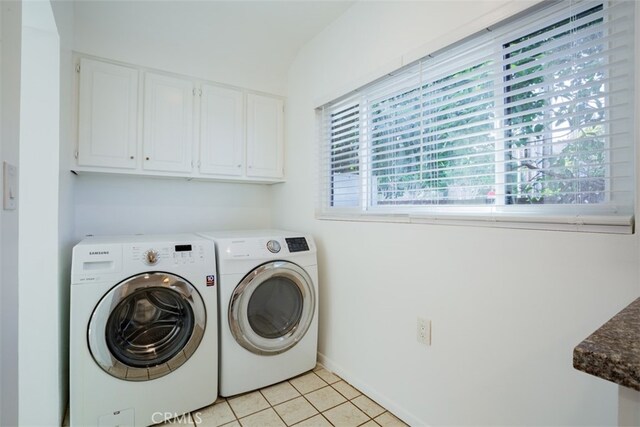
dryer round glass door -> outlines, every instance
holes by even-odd
[[[313,319],[316,301],[315,291],[311,278],[305,270],[294,263],[283,261],[276,261],[261,265],[249,273],[235,289],[231,297],[228,316],[229,326],[236,341],[242,346],[253,353],[263,355],[273,355],[281,353],[296,345],[306,333]]]
[[[202,340],[206,323],[206,312],[201,296],[189,282],[178,276],[161,272],[151,272],[132,277],[120,283],[113,288],[100,300],[91,317],[88,332],[88,340],[91,354],[100,367],[114,377],[132,381],[145,381],[161,377],[176,369],[188,360],[195,351]]]

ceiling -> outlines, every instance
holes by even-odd
[[[284,79],[290,65],[300,48],[352,5],[354,1],[192,1],[182,0],[160,1],[145,0],[133,1],[104,1],[76,0],[74,5],[75,25],[74,49],[98,55],[116,55],[121,60],[135,60],[134,51],[143,56],[151,53],[172,59],[164,59],[168,66],[177,61],[197,62],[194,53],[204,58],[198,59],[215,72],[217,63],[220,72],[223,67],[241,74],[244,70],[251,70],[255,73],[259,70],[271,79]]]

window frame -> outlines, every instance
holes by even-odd
[[[507,137],[500,137],[494,142],[495,174],[494,184],[495,205],[480,206],[475,204],[469,206],[452,204],[448,205],[429,204],[427,209],[422,205],[396,204],[394,199],[387,207],[376,203],[376,187],[370,170],[373,157],[369,132],[372,128],[367,94],[370,87],[385,83],[385,76],[357,91],[357,96],[350,99],[348,103],[359,106],[360,129],[359,152],[359,175],[360,205],[348,207],[335,207],[326,195],[332,192],[333,169],[329,160],[321,166],[320,192],[321,198],[316,214],[318,219],[396,222],[433,223],[459,225],[486,225],[513,228],[547,229],[567,231],[586,231],[612,233],[633,233],[635,203],[635,179],[630,186],[634,187],[626,192],[632,192],[631,211],[618,212],[619,207],[609,199],[601,204],[589,206],[588,212],[578,211],[575,204],[522,205],[505,203],[506,193],[506,161],[497,161],[497,156],[506,153]],[[507,60],[503,53],[509,39],[516,40],[521,37],[514,33],[495,39],[490,54],[491,67],[499,66]],[[323,112],[333,106],[328,102],[319,112],[321,143],[320,159],[327,153],[327,135],[331,134],[330,122],[323,122]],[[420,130],[425,127],[422,118],[424,112],[422,92],[425,84],[422,80],[423,61],[419,60],[396,71],[391,75],[401,75],[408,67],[420,66],[419,102],[421,106]],[[505,93],[492,98],[502,101],[502,105],[492,107],[505,109],[509,108],[505,100],[509,96]],[[477,34],[441,50],[445,53],[456,46],[483,34]],[[554,5],[541,8],[551,10],[551,23],[558,22]],[[605,172],[605,186],[609,186],[614,177],[610,172]],[[424,142],[420,142],[420,166],[424,163]],[[604,55],[605,69],[609,73],[609,51]],[[602,4],[605,11],[610,3],[606,0],[586,4]],[[532,11],[526,11],[515,18],[538,12],[539,6]],[[607,20],[610,16],[605,13],[603,30],[608,31]],[[609,97],[608,84],[605,77],[605,91],[603,96]],[[634,128],[638,125],[634,122],[629,131],[630,136],[634,137]],[[495,90],[506,87],[504,82],[500,81]],[[503,70],[495,74],[494,79],[501,79]],[[505,122],[504,118],[497,116],[493,122]],[[392,92],[387,99],[399,96],[399,92]],[[503,132],[501,126],[494,126],[494,132]],[[610,156],[610,149],[605,145],[605,155]],[[635,172],[635,158],[631,164]],[[606,198],[611,193],[605,188]],[[557,7],[563,12],[567,7]],[[572,12],[568,19],[575,18]],[[505,169],[500,172],[499,165]],[[426,137],[421,133],[421,140]],[[484,57],[490,53],[483,52]],[[606,119],[604,125],[609,126]]]

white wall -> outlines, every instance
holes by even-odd
[[[0,368],[2,380],[0,384],[0,425],[15,426],[18,421],[18,352],[18,217],[20,206],[17,211],[0,211],[2,241],[0,262],[1,264],[0,311],[2,331],[1,336],[2,358]],[[6,1],[0,4],[2,11],[2,50],[1,65],[2,93],[1,104],[2,112],[0,129],[2,142],[1,159],[18,166],[19,154],[20,90],[20,60],[22,21],[21,3]]]
[[[219,0],[215,1],[193,1],[189,0],[144,2],[127,0],[111,1],[77,1],[75,7],[77,38],[76,49],[86,53],[98,50],[106,57],[136,64],[141,62],[150,67],[194,76],[228,84],[282,95],[286,89],[287,70],[298,49],[315,34],[351,4],[344,1],[280,2]]]
[[[75,181],[75,236],[78,240],[89,234],[96,235],[168,233],[203,231],[224,228],[264,228],[270,225],[271,205],[267,186],[229,183],[215,183],[174,179],[159,179],[139,177],[133,178],[105,175],[80,174]]]
[[[0,6],[0,124],[3,124],[2,119],[2,69],[1,65],[3,61],[2,52],[2,41],[3,37],[2,30],[2,9]],[[2,341],[0,338],[0,384],[2,384],[2,368],[3,364],[2,359]],[[0,388],[0,424],[3,420],[2,413],[2,391]],[[2,250],[2,220],[0,216],[0,255]],[[0,278],[0,309],[2,309],[2,289],[3,289],[1,277]],[[1,155],[2,151],[2,135],[0,131],[0,160],[2,157]],[[0,332],[2,332],[2,318],[0,315]],[[2,269],[2,261],[0,257],[0,272]],[[4,179],[0,177],[0,185]]]
[[[320,290],[320,353],[325,364],[413,425],[616,425],[617,386],[572,369],[572,348],[640,294],[638,267],[638,236],[625,236],[410,224],[325,221],[314,219],[317,182],[318,153],[317,129],[314,110],[317,101],[366,81],[374,70],[384,69],[408,52],[434,50],[525,8],[534,2],[431,1],[425,2],[359,2],[302,49],[289,71],[287,126],[287,184],[273,188],[273,226],[312,232],[319,246]],[[433,320],[433,345],[429,348],[416,343],[416,317],[421,316]]]
[[[3,37],[2,30],[2,9],[0,6],[0,125],[3,125],[2,118],[2,69],[1,65],[3,61],[2,50],[2,41]],[[2,384],[2,373],[3,369],[2,352],[2,339],[0,339],[0,384]],[[3,419],[2,413],[3,401],[1,387],[0,390],[0,424]],[[4,308],[2,305],[2,288],[3,290],[2,279],[0,276],[0,310]],[[2,251],[2,220],[0,215],[0,255]],[[0,131],[0,159],[2,159],[2,134]],[[2,318],[0,315],[0,332],[2,332]],[[2,260],[0,257],[0,272],[2,269]],[[0,176],[0,185],[4,179]]]
[[[275,66],[257,69],[251,65],[253,59],[235,54],[233,47],[249,46],[247,38],[251,33],[249,21],[247,31],[241,30],[245,23],[241,21],[232,22],[224,14],[224,8],[218,9],[215,3],[183,1],[145,2],[123,0],[118,2],[103,1],[79,2],[75,5],[76,35],[75,50],[111,59],[211,80],[223,83],[280,94],[284,91],[286,75],[286,63],[276,65],[270,58],[269,63]],[[268,51],[261,41],[254,41],[255,50],[251,51],[252,55],[267,56]],[[261,7],[266,12],[269,8]]]
[[[50,425],[59,423],[62,418],[60,403],[60,332],[57,321],[60,317],[58,243],[59,112],[60,108],[59,89],[59,39],[50,3],[41,1],[24,1],[22,5],[22,44],[20,98],[20,158],[19,165],[20,195],[18,268],[19,280],[18,328],[19,334],[18,352],[19,356],[18,376],[19,380],[19,425]]]
[[[188,181],[181,180],[82,174],[76,177],[74,193],[75,238],[80,239],[88,234],[101,235],[113,234],[186,232],[224,228],[268,227],[270,223],[271,204],[269,186]],[[98,2],[76,2],[74,20],[75,28],[74,49],[84,53],[216,81],[269,92],[283,92],[285,73],[280,70],[270,70],[242,67],[240,58],[225,60],[220,51],[222,44],[204,41],[186,43],[194,37],[189,31],[189,18],[202,21],[208,10],[217,6],[203,2]],[[229,45],[236,43],[231,35],[227,34]],[[193,15],[201,7],[204,13]]]
[[[70,171],[71,167],[71,157],[67,154],[73,151],[73,126],[72,103],[74,74],[72,59],[72,53],[74,37],[74,7],[72,2],[65,0],[52,0],[51,4],[60,38],[60,137],[59,204],[59,230],[59,268],[58,291],[60,306],[58,326],[60,339],[59,348],[60,367],[58,372],[60,389],[59,394],[60,411],[64,414],[67,405],[68,385],[69,314],[70,288],[69,283],[71,259],[71,250],[76,241],[74,234],[75,228],[74,185],[75,181]]]

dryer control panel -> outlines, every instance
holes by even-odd
[[[289,251],[293,253],[294,252],[309,251],[309,247],[307,241],[304,237],[295,237],[293,238],[285,238]]]

